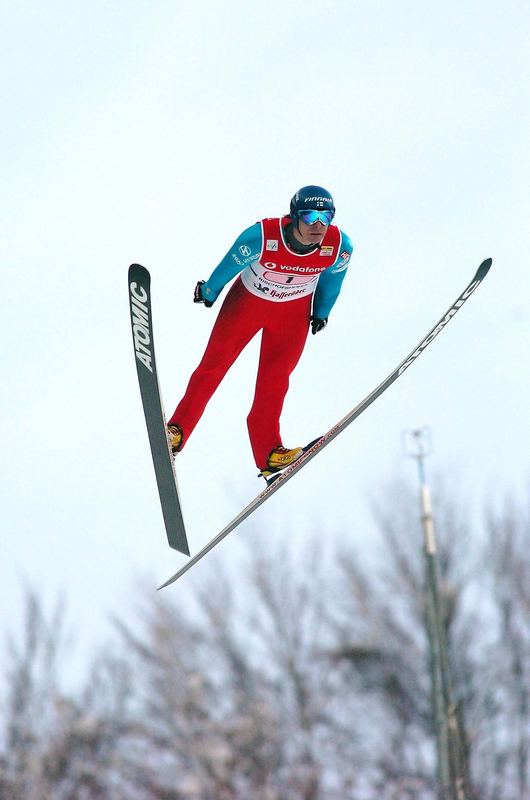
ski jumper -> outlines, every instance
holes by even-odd
[[[311,317],[327,318],[340,291],[352,250],[349,238],[335,226],[330,225],[319,247],[304,253],[297,253],[286,244],[285,228],[291,221],[289,217],[265,219],[244,231],[202,288],[202,296],[213,303],[227,283],[240,273],[227,294],[211,333],[203,358],[191,377],[185,394],[168,423],[179,425],[183,430],[183,446],[201,417],[208,402],[231,366],[251,339],[261,330],[262,336],[254,399],[247,421],[249,436],[256,466],[263,468],[271,451],[282,444],[280,429],[280,417],[291,374],[298,362],[304,348]]]

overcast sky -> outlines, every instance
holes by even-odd
[[[522,493],[530,475],[529,291],[530,213],[530,6],[522,1],[289,2],[183,2],[163,0],[4,3],[0,19],[1,260],[3,300],[1,421],[2,441],[0,603],[5,628],[19,615],[23,580],[52,598],[64,590],[78,629],[96,638],[109,610],[128,610],[137,575],[146,575],[155,588],[184,562],[166,543],[138,392],[128,317],[126,277],[130,262],[141,262],[151,270],[158,365],[166,411],[173,412],[202,353],[220,303],[208,310],[191,302],[195,281],[207,277],[240,232],[261,217],[284,214],[294,190],[307,183],[323,184],[336,196],[337,224],[351,236],[355,250],[343,289],[325,332],[310,338],[292,384],[282,419],[286,445],[301,445],[333,426],[400,362],[453,302],[484,258],[493,257],[491,274],[443,334],[383,397],[256,514],[256,526],[243,526],[218,549],[217,557],[228,564],[243,536],[286,535],[316,519],[323,538],[348,537],[362,549],[371,539],[366,497],[398,473],[415,480],[414,465],[402,454],[402,430],[429,424],[436,445],[427,468],[452,473],[463,490],[476,500],[509,490]],[[258,342],[254,341],[227,376],[177,464],[191,550],[195,553],[260,490],[244,423],[253,394]],[[188,576],[167,591],[185,602]]]

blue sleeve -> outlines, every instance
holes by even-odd
[[[340,254],[334,264],[327,269],[320,275],[314,297],[312,315],[318,318],[326,319],[329,315],[334,304],[340,292],[344,278],[346,274],[350,258],[353,250],[353,246],[348,236],[342,232],[342,238],[340,250]]]
[[[259,258],[262,250],[262,228],[260,223],[256,223],[241,233],[225,256],[202,287],[203,297],[213,303],[229,281],[230,281],[249,264]]]

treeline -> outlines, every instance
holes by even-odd
[[[252,546],[234,578],[223,571],[222,553],[212,557],[209,578],[188,576],[185,583],[159,593],[144,591],[141,612],[113,622],[111,635],[88,667],[80,690],[66,691],[63,654],[68,647],[64,608],[47,615],[37,595],[26,590],[24,629],[11,632],[3,652],[2,713],[0,724],[0,800],[436,800],[436,749],[432,715],[425,616],[425,582],[417,497],[403,486],[393,486],[374,512],[377,534],[366,532],[366,548],[360,531],[342,531],[333,550],[321,551],[321,538],[308,531],[304,544],[289,545],[288,525],[283,532],[285,545],[272,548],[264,534],[240,532],[250,542],[263,542],[262,551]],[[454,695],[464,744],[468,795],[473,800],[525,800],[530,799],[530,505],[508,501],[471,522],[460,503],[440,485],[433,491],[444,619],[449,643]]]

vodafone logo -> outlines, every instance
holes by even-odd
[[[279,265],[274,262],[263,262],[262,265],[268,269],[273,270],[278,269],[292,273],[311,274],[317,274],[325,270],[325,267],[311,267],[292,265]]]

